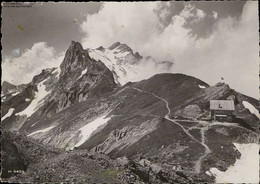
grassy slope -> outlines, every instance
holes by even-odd
[[[148,92],[151,92],[165,99],[170,103],[169,105],[171,109],[172,113],[173,112],[177,110],[183,106],[185,104],[183,104],[186,100],[191,98],[201,91],[203,91],[203,89],[199,88],[198,85],[200,85],[208,87],[208,84],[200,80],[193,77],[182,74],[157,74],[149,79],[140,82],[135,85],[138,88]]]

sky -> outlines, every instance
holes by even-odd
[[[3,72],[2,79],[15,84],[28,83],[35,74],[47,67],[57,66],[61,63],[65,52],[72,40],[81,42],[84,48],[95,48],[101,46],[108,47],[117,41],[128,44],[134,51],[138,51],[142,56],[152,56],[158,61],[170,61],[174,63],[172,73],[184,73],[198,78],[212,85],[216,84],[223,77],[225,82],[238,91],[258,99],[259,91],[259,62],[258,5],[258,1],[230,1],[214,1],[172,2],[147,2],[81,3],[36,3],[31,7],[3,7],[2,16],[3,20],[2,27],[2,68]]]

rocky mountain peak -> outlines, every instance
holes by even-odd
[[[88,51],[83,49],[82,45],[78,42],[72,41],[69,47],[66,52],[64,59],[60,66],[61,70],[61,77],[65,75],[68,71],[74,70],[75,68],[82,67],[84,62],[90,59],[88,52]]]
[[[21,91],[25,88],[27,84],[15,85],[12,84],[6,81],[3,81],[2,86],[1,95],[5,95],[18,92]]]
[[[115,42],[115,43],[111,45],[108,49],[111,50],[115,50],[116,48],[117,52],[123,52],[121,53],[126,52],[131,52],[129,53],[133,54],[133,50],[126,44],[123,44],[119,42]]]
[[[105,48],[102,46],[101,46],[97,48],[97,50],[104,51]]]
[[[143,58],[142,57],[138,52],[135,52],[134,56],[139,59]]]
[[[120,45],[122,44],[120,42],[116,42],[112,44],[108,49],[112,50],[119,46]]]
[[[220,87],[228,89],[230,89],[230,86],[227,84],[223,82],[219,82],[214,85],[216,87]]]
[[[4,94],[8,92],[10,90],[16,89],[16,86],[6,81],[3,81],[2,86],[2,93],[4,93]]]
[[[81,44],[81,43],[73,41],[71,41],[71,43],[69,47],[69,49],[75,50],[76,51],[80,50],[80,51],[84,50],[82,45]]]

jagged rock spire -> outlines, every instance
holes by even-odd
[[[89,58],[88,51],[84,50],[82,46],[79,42],[72,41],[69,47],[66,52],[64,59],[60,66],[61,70],[61,76],[63,76],[66,72],[70,70],[72,63],[77,62],[81,60],[83,60],[83,56],[85,60],[87,58]],[[74,64],[77,65],[77,63]]]

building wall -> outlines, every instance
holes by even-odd
[[[233,111],[221,110],[211,110],[211,116],[212,120],[223,121],[232,121],[233,119]],[[226,117],[218,116],[216,115],[226,115]]]

